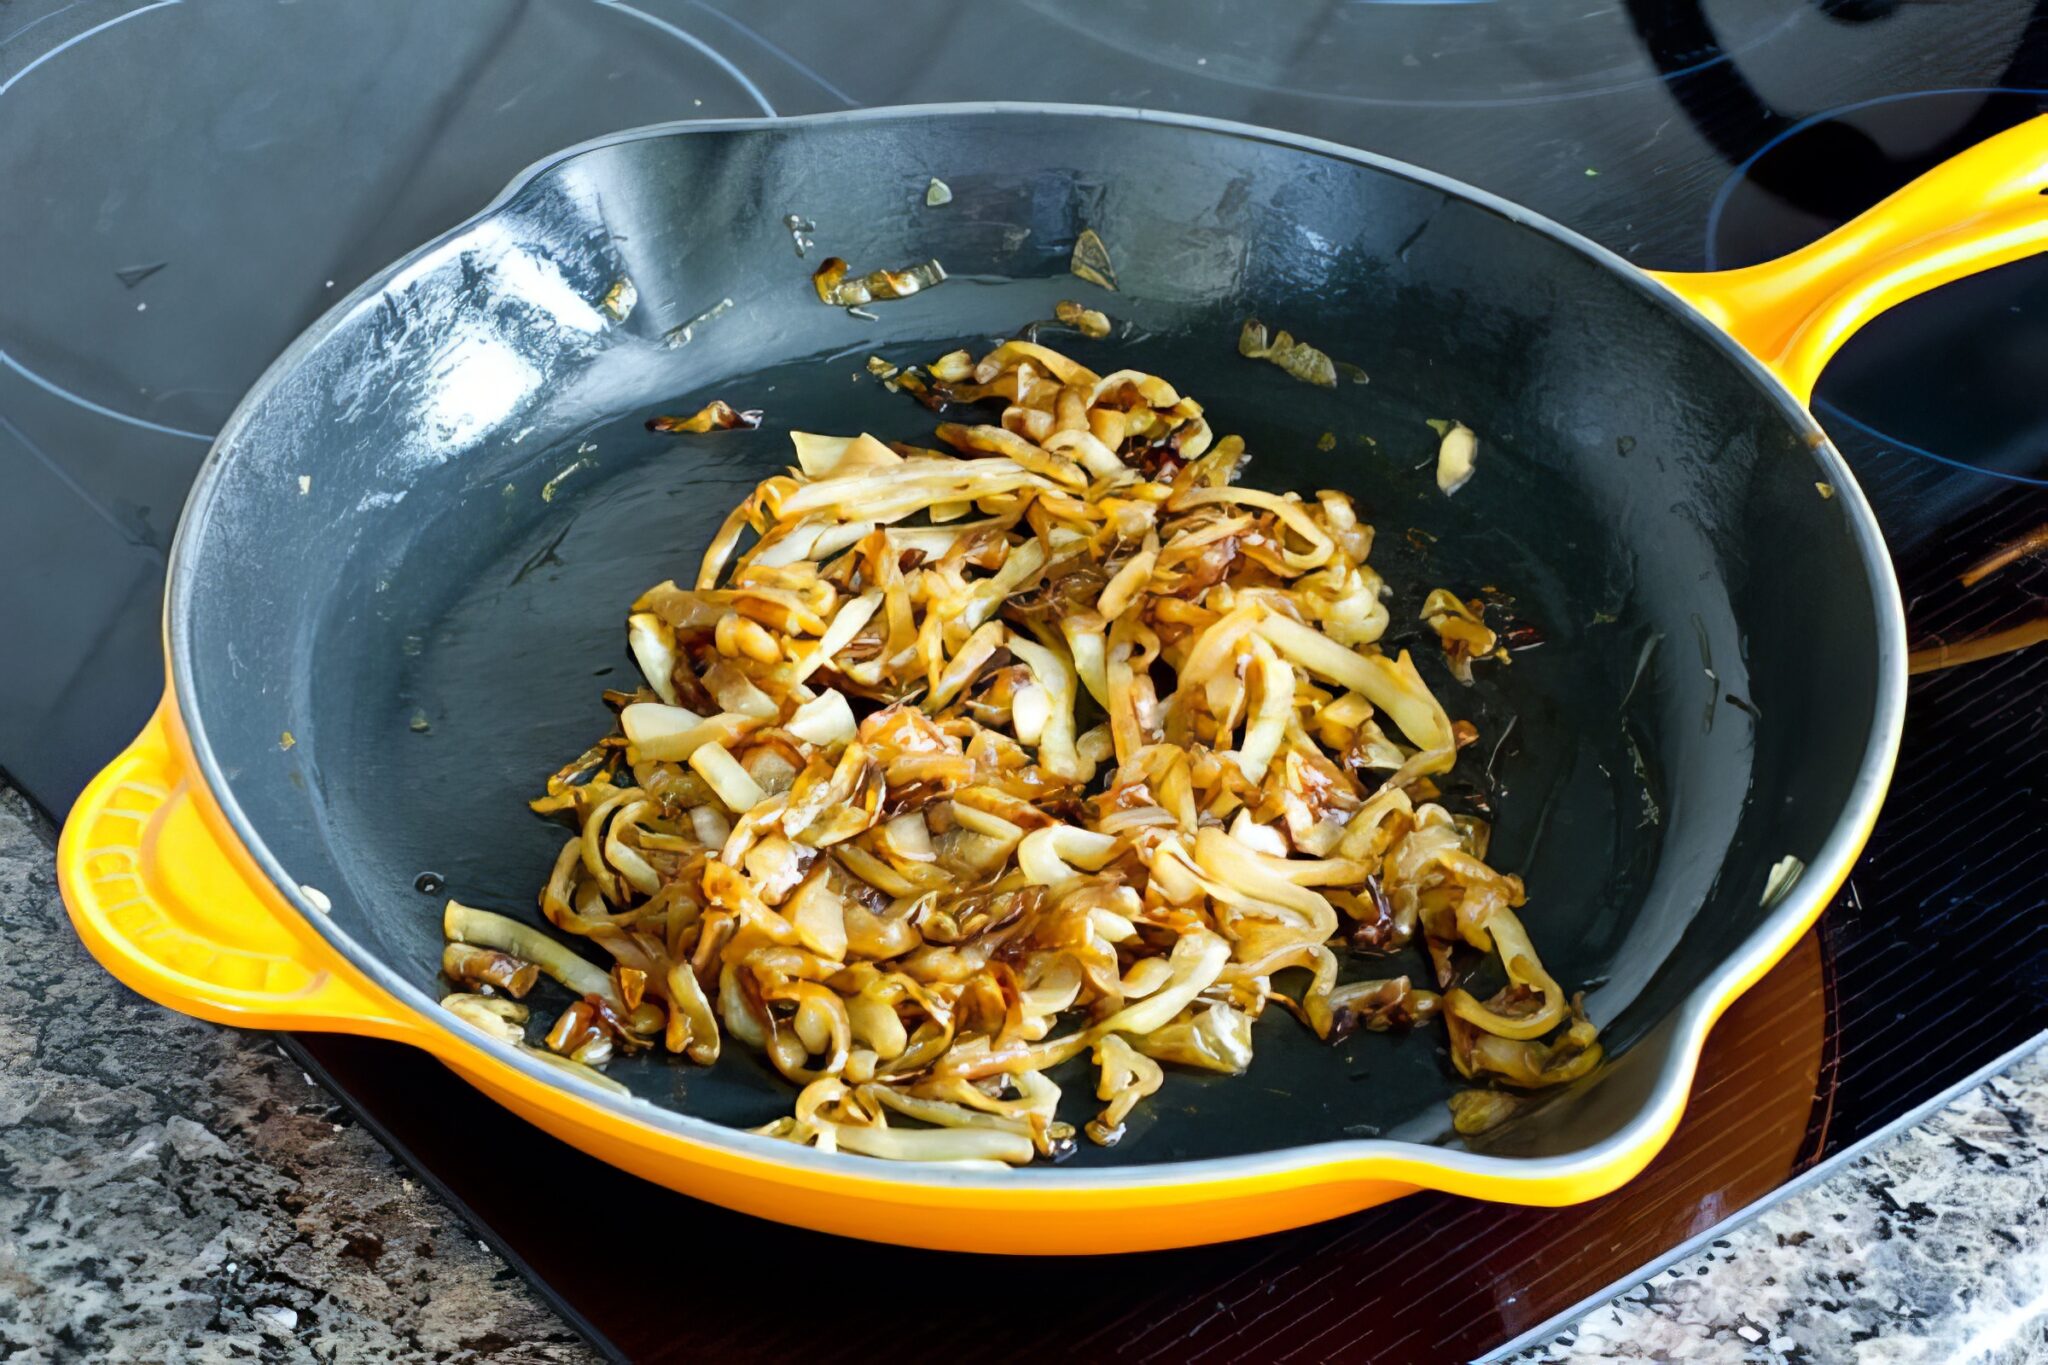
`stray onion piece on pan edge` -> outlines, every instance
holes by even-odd
[[[661,415],[650,419],[645,424],[649,431],[669,433],[705,433],[716,430],[728,430],[741,427],[758,427],[764,414],[759,410],[738,411],[722,400],[713,400],[690,417]]]
[[[1254,1022],[1276,1004],[1326,1040],[1443,1017],[1456,1070],[1474,1082],[1532,1091],[1584,1077],[1602,1056],[1594,1027],[1543,966],[1519,917],[1523,884],[1485,864],[1486,826],[1427,800],[1473,728],[1452,722],[1407,655],[1378,648],[1390,617],[1368,556],[1374,536],[1343,493],[1276,494],[1234,484],[1247,452],[1162,378],[1126,369],[1102,376],[1039,344],[1011,340],[975,362],[963,351],[902,375],[922,400],[961,416],[983,403],[998,420],[941,423],[935,448],[796,432],[796,468],[766,480],[725,520],[688,587],[665,581],[634,602],[627,634],[648,686],[608,695],[620,727],[554,775],[534,808],[575,823],[539,899],[548,923],[610,956],[607,972],[538,929],[451,902],[444,923],[460,991],[525,990],[530,962],[576,997],[544,1032],[545,1050],[581,1073],[622,1052],[659,1048],[710,1065],[731,1038],[800,1087],[791,1112],[762,1131],[831,1151],[979,1166],[1061,1156],[1077,1140],[1048,1069],[1086,1055],[1098,1072],[1090,1140],[1116,1143],[1132,1110],[1170,1081],[1162,1064],[1239,1074],[1252,1062]],[[1462,672],[1494,646],[1465,603],[1444,591],[1426,609]],[[1397,974],[1340,982],[1343,967],[1418,939],[1434,967],[1434,991]],[[525,1037],[517,1012],[458,993],[449,1007],[496,1034]],[[1470,1091],[1452,1106],[1460,1130],[1481,1131],[1517,1106]]]

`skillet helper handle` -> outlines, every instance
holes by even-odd
[[[1886,309],[1948,282],[2048,250],[2048,117],[2042,115],[1992,137],[1922,175],[1851,221],[1799,250],[1763,264],[1721,272],[1651,273],[1764,363],[1804,403],[1826,363],[1857,329]]]
[[[401,1039],[416,1031],[402,1006],[366,980],[263,879],[245,853],[225,847],[197,804],[204,799],[173,737],[173,701],[167,696],[139,737],[92,780],[67,817],[58,848],[58,879],[71,921],[89,950],[115,978],[162,1006],[217,1022],[252,1028],[346,1032]]]

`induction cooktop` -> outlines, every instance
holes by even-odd
[[[0,0],[0,672],[0,769],[55,815],[144,721],[161,688],[158,617],[163,566],[187,483],[240,393],[294,335],[377,267],[476,210],[529,161],[584,137],[647,122],[986,98],[1140,105],[1267,124],[1415,161],[1531,206],[1650,268],[1733,267],[1798,246],[1969,143],[2048,108],[2048,15],[2035,3],[1735,0],[1573,6],[1320,0],[1253,7],[1219,1],[743,5],[736,0],[346,0]],[[1945,1095],[2047,1026],[2048,650],[2035,647],[1917,676],[1897,781],[1866,856],[1821,924],[1715,1031],[1679,1136],[1644,1176],[1605,1200],[1564,1210],[1505,1209],[1430,1195],[1251,1243],[1102,1261],[959,1264],[964,1258],[848,1244],[747,1219],[636,1183],[501,1115],[417,1053],[366,1040],[304,1035],[286,1044],[602,1348],[632,1359],[858,1356],[873,1344],[764,1298],[760,1263],[840,1258],[863,1292],[884,1295],[942,1276],[1002,1283],[1001,1312],[963,1294],[891,1349],[913,1356],[1078,1353],[1133,1359],[1458,1359],[1490,1354],[1638,1274]],[[1882,319],[1850,343],[1821,381],[1814,406],[1870,494],[1901,570],[1914,642],[1928,654],[2025,626],[2048,613],[2048,567],[2037,554],[1976,571],[2048,524],[2048,259],[1953,284]],[[718,1254],[683,1278],[599,1254],[654,1222]],[[573,1233],[513,1177],[543,1169],[579,1210]],[[452,1135],[490,1127],[488,1159]]]

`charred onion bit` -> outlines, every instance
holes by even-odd
[[[1116,274],[1106,244],[1093,228],[1088,228],[1080,233],[1070,258],[1070,272],[1075,276],[1113,292],[1117,290]]]
[[[463,984],[513,990],[538,970],[567,990],[540,1052],[580,1073],[642,1046],[712,1064],[728,1040],[763,1056],[797,1088],[791,1111],[762,1130],[791,1141],[879,1158],[984,1165],[1060,1157],[1074,1144],[1050,1069],[1085,1055],[1097,1074],[1089,1138],[1111,1144],[1176,1067],[1235,1074],[1252,1064],[1254,1024],[1276,1000],[1325,1039],[1445,1019],[1455,1068],[1481,1086],[1546,1087],[1584,1076],[1601,1056],[1594,1028],[1544,968],[1520,919],[1524,886],[1485,863],[1487,825],[1430,800],[1474,729],[1449,717],[1406,652],[1384,649],[1387,591],[1369,559],[1374,533],[1340,492],[1271,493],[1236,482],[1248,451],[1163,378],[1130,369],[1101,374],[1035,342],[1015,339],[978,358],[957,351],[921,369],[869,366],[949,413],[926,445],[795,432],[793,467],[761,483],[727,518],[691,575],[651,587],[630,609],[627,641],[647,686],[612,696],[618,730],[558,771],[534,806],[572,825],[538,900],[549,927],[449,903],[449,975]],[[1425,610],[1456,670],[1498,647],[1471,604],[1439,591]],[[1344,968],[1413,943],[1429,951],[1439,990],[1380,972],[1346,983]],[[1281,336],[1268,359],[1320,374],[1328,359]],[[466,1001],[450,1008],[510,1040],[508,1020]],[[826,302],[854,298],[836,260],[818,278]],[[1459,1126],[1502,1106],[1461,1100]],[[1506,980],[1484,1000],[1463,983]]]
[[[444,975],[456,983],[503,991],[515,998],[523,998],[537,982],[540,974],[538,966],[507,953],[452,941],[445,946],[442,959]]]
[[[1299,381],[1323,387],[1335,387],[1337,383],[1337,367],[1327,354],[1303,342],[1298,342],[1286,331],[1281,331],[1269,340],[1266,325],[1253,318],[1244,323],[1239,337],[1239,353],[1248,358],[1268,360]]]
[[[1055,306],[1055,318],[1062,324],[1073,327],[1084,336],[1095,339],[1106,337],[1112,328],[1107,316],[1098,310],[1090,309],[1073,300],[1061,300]]]
[[[736,410],[722,400],[714,400],[689,417],[661,415],[647,420],[647,430],[668,433],[702,433],[718,430],[759,427],[764,414],[761,410]]]
[[[935,258],[895,272],[879,269],[857,278],[849,278],[848,263],[839,257],[828,257],[811,278],[821,303],[837,307],[857,307],[879,300],[901,299],[944,282],[948,276]]]
[[[1500,648],[1497,634],[1484,624],[1480,602],[1466,602],[1448,590],[1440,588],[1429,593],[1421,612],[1421,619],[1427,622],[1439,637],[1452,675],[1463,685],[1470,686],[1473,680],[1471,666],[1474,658],[1491,657],[1507,662],[1507,650]]]

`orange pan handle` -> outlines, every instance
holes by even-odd
[[[413,1041],[421,1027],[397,1001],[366,979],[274,889],[232,835],[188,761],[173,699],[167,695],[141,735],[91,782],[72,809],[59,840],[58,869],[63,896],[76,931],[93,955],[117,978],[152,1001],[187,1014],[242,1027],[346,1032]]]
[[[1854,219],[1796,252],[1762,264],[1720,272],[1650,274],[1735,338],[1774,373],[1804,403],[1826,363],[1857,329],[1886,309],[1949,282],[2048,250],[2048,117],[2042,115],[1992,137],[1924,174]]]

